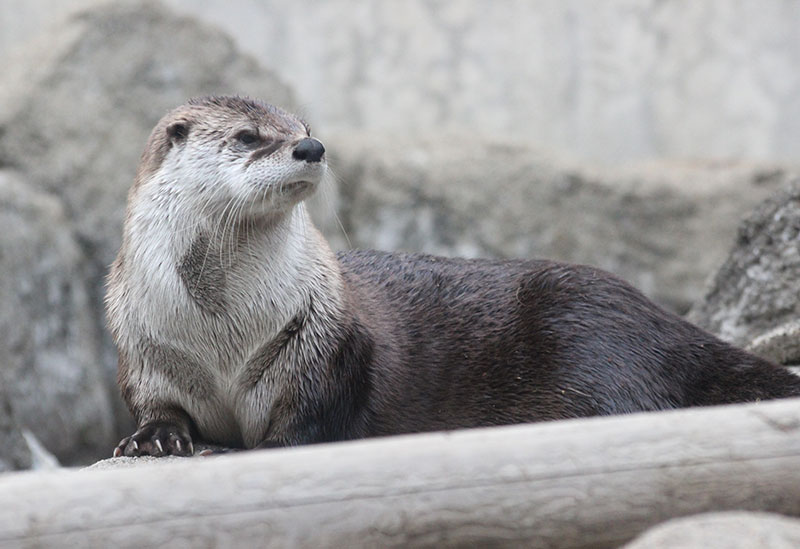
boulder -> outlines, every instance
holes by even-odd
[[[100,358],[98,330],[90,296],[85,283],[88,269],[88,262],[71,230],[62,205],[56,198],[35,189],[13,174],[0,170],[0,296],[0,354],[3,358],[0,373],[0,429],[7,432],[9,424],[30,430],[46,449],[66,464],[87,462],[108,453],[114,441],[112,408],[107,390],[107,380]],[[26,467],[29,451],[19,443],[18,429],[11,429],[15,432],[11,438],[2,437],[4,446],[9,440],[16,449],[15,466]]]
[[[772,513],[742,512],[723,512],[702,514],[671,520],[649,529],[630,543],[625,545],[623,549],[749,549],[753,548],[792,549],[800,546],[800,519],[788,517]]]
[[[446,255],[501,257],[542,257],[596,265],[622,276],[658,302],[683,313],[702,295],[705,279],[723,262],[740,217],[790,179],[784,170],[748,164],[688,164],[663,162],[612,168],[589,167],[521,143],[483,138],[474,134],[446,134],[416,137],[366,133],[335,136],[327,140],[331,164],[340,182],[341,206],[339,216],[352,246],[427,252]]]
[[[800,179],[788,188],[779,192],[758,206],[740,225],[736,242],[729,256],[713,278],[703,299],[694,306],[689,315],[691,320],[735,344],[748,347],[754,352],[782,364],[800,364],[800,267]]]

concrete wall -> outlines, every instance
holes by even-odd
[[[411,133],[448,129],[512,136],[597,161],[612,162],[658,156],[672,158],[736,158],[796,162],[800,130],[800,4],[795,0],[606,0],[598,3],[579,0],[486,0],[438,1],[328,0],[324,2],[287,2],[280,0],[167,0],[167,4],[182,13],[192,13],[231,32],[240,47],[282,76],[296,90],[307,117],[324,132],[366,128]],[[70,9],[101,0],[6,0],[0,4],[0,55],[40,32]]]

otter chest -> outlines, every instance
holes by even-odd
[[[237,447],[254,447],[267,436],[271,422],[271,414],[276,397],[281,391],[280,383],[272,376],[263,376],[263,369],[255,366],[265,358],[263,349],[259,349],[254,355],[237,364],[226,364],[225,368],[209,366],[200,366],[190,378],[189,383],[203,385],[188,399],[182,405],[195,423],[203,439],[221,445]]]
[[[277,396],[285,392],[287,381],[286,371],[291,370],[292,354],[282,352],[296,329],[293,321],[275,335],[258,335],[276,333],[268,321],[246,311],[235,311],[242,324],[232,322],[232,315],[210,315],[184,303],[184,307],[174,308],[182,314],[171,317],[168,307],[161,307],[162,314],[149,315],[149,325],[152,336],[142,341],[144,368],[140,382],[152,388],[152,395],[141,394],[141,398],[177,404],[186,411],[205,440],[226,446],[253,447],[267,436],[270,427],[272,410]]]

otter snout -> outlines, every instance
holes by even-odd
[[[325,149],[323,145],[319,140],[309,137],[301,140],[295,147],[292,153],[293,158],[299,160],[313,163],[320,162],[325,152]]]

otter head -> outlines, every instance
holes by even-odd
[[[156,185],[172,197],[188,196],[197,207],[199,215],[208,215],[234,209],[240,214],[271,215],[286,212],[316,189],[326,171],[325,149],[321,142],[311,137],[308,125],[297,117],[276,107],[249,98],[212,96],[193,99],[169,113],[156,125],[147,143],[133,192],[145,185]]]

